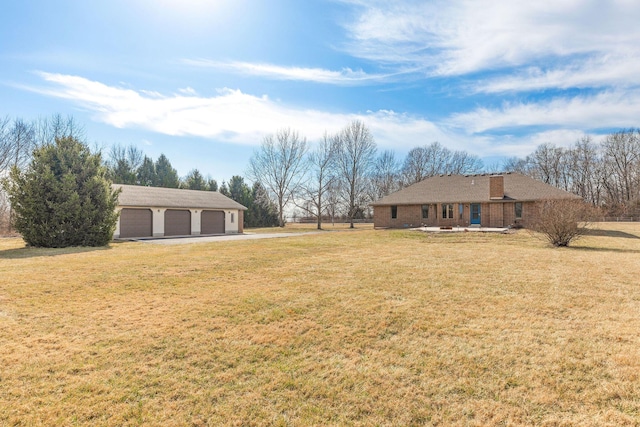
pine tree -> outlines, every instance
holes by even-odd
[[[14,211],[14,226],[29,246],[48,247],[91,246],[104,246],[112,239],[118,216],[115,210],[119,193],[111,189],[110,183],[106,178],[106,168],[102,165],[100,153],[92,154],[87,145],[72,137],[56,138],[54,144],[47,144],[35,150],[30,164],[22,171],[16,167],[12,169],[9,179],[4,183]]]
[[[184,188],[194,190],[207,190],[207,182],[198,169],[194,169],[185,177],[184,184]]]
[[[206,189],[209,191],[218,191],[218,185],[216,180],[212,178],[208,178],[206,184]]]
[[[279,218],[276,205],[269,199],[267,191],[258,181],[253,186],[251,193],[251,201],[249,205],[245,205],[249,208],[245,213],[245,227],[274,227],[279,225]]]
[[[148,156],[144,156],[143,162],[137,171],[137,181],[138,185],[147,186],[154,186],[157,181],[157,176],[154,163],[152,159]]]
[[[155,167],[157,180],[154,186],[160,187],[171,188],[178,188],[180,181],[176,169],[173,168],[168,158],[163,154],[161,154],[155,164]]]

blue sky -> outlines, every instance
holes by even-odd
[[[443,1],[283,0],[25,0],[1,2],[0,9],[0,115],[30,119],[57,113],[71,115],[86,127],[89,142],[108,148],[112,144],[133,144],[154,158],[164,152],[183,176],[194,167],[220,181],[245,172],[249,158],[264,136],[286,126],[297,130],[313,144],[325,131],[336,132],[352,120],[361,119],[369,126],[380,149],[392,149],[401,158],[413,147],[437,141],[452,150],[466,150],[492,164],[504,157],[527,155],[545,141],[564,147],[589,134],[597,140],[612,130],[640,126],[640,3],[636,0]]]

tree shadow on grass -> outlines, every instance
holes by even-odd
[[[640,236],[633,234],[617,230],[611,230],[595,228],[585,230],[583,236],[598,237],[621,238],[628,239],[640,239]],[[637,249],[603,247],[592,246],[570,246],[571,250],[602,252],[621,253],[640,254],[640,247]]]
[[[88,252],[110,250],[112,246],[105,246],[101,247],[78,247],[56,248],[46,248],[26,247],[2,250],[0,250],[0,259],[22,259],[38,257],[49,257],[63,255],[84,253]]]
[[[610,248],[599,247],[585,246],[569,246],[567,249],[579,251],[594,252],[602,252],[623,253],[640,254],[640,249],[632,249]]]
[[[594,228],[596,229],[587,229],[584,234],[586,236],[607,237],[618,238],[623,238],[640,239],[640,236],[616,230],[610,230],[600,229]]]

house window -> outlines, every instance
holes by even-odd
[[[523,206],[522,202],[516,202],[515,205],[515,218],[517,219],[521,219],[522,217]]]
[[[422,212],[422,218],[424,219],[428,219],[429,209],[429,205],[423,205],[421,206]]]
[[[392,219],[396,219],[397,217],[397,206],[391,206],[391,217]]]
[[[462,204],[460,204],[458,205],[459,209],[459,219],[462,220],[463,218],[464,209],[464,205]]]
[[[442,218],[445,219],[450,218],[448,219],[453,219],[453,204],[443,204],[442,207]]]
[[[230,222],[233,223],[234,223],[234,213],[231,213],[230,216]]]

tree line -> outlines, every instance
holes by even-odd
[[[288,206],[295,206],[302,214],[316,219],[319,229],[324,218],[332,218],[337,214],[346,216],[351,222],[366,215],[368,203],[429,177],[444,174],[460,174],[518,172],[580,196],[606,216],[640,216],[640,129],[621,130],[607,135],[598,144],[588,135],[566,148],[547,143],[539,145],[533,153],[523,158],[513,157],[498,165],[486,167],[479,158],[464,151],[451,151],[437,142],[412,148],[401,162],[392,150],[378,152],[373,137],[363,122],[353,121],[336,134],[326,134],[313,147],[296,131],[284,129],[265,137],[262,144],[251,158],[248,175],[252,179],[263,183],[279,212],[279,225],[284,224],[284,213]]]
[[[324,219],[345,216],[353,228],[354,220],[368,216],[368,203],[436,174],[466,174],[480,172],[484,166],[480,158],[463,151],[452,151],[435,142],[431,144],[413,148],[401,163],[396,157],[395,153],[389,150],[378,152],[373,136],[367,126],[362,121],[354,120],[335,134],[326,133],[313,148],[297,131],[285,128],[265,137],[259,149],[255,151],[249,162],[248,174],[251,179],[264,185],[278,210],[279,225],[284,226],[285,212],[293,206],[307,216],[315,219],[320,230]]]
[[[155,161],[134,146],[113,145],[103,160],[108,179],[116,183],[212,191],[218,191],[248,207],[245,218],[246,227],[284,225],[288,215],[294,214],[314,219],[320,229],[323,221],[346,217],[350,222],[370,216],[369,203],[393,192],[432,176],[443,174],[470,174],[483,172],[518,172],[579,195],[609,216],[640,215],[640,129],[630,129],[612,133],[597,143],[590,137],[585,137],[566,148],[543,144],[525,158],[510,158],[500,165],[486,167],[478,157],[463,151],[453,151],[436,142],[414,147],[401,159],[391,150],[379,151],[369,128],[361,121],[355,120],[336,133],[325,133],[319,141],[311,143],[296,130],[285,128],[266,136],[250,158],[245,176],[237,175],[219,185],[216,180],[195,168],[182,178],[163,153]],[[70,116],[54,115],[29,122],[7,117],[0,119],[0,176],[6,176],[10,167],[22,168],[30,158],[34,148],[53,143],[57,138],[69,137],[85,141],[85,129]],[[0,215],[9,208],[4,193],[0,195]],[[96,147],[95,152],[104,151]]]
[[[594,206],[600,208],[605,216],[640,216],[640,129],[628,129],[609,134],[599,142],[595,142],[592,137],[588,136],[582,138],[566,148],[556,146],[548,143],[538,146],[534,152],[523,158],[512,157],[506,161],[504,167],[506,171],[518,172],[578,195]]]

